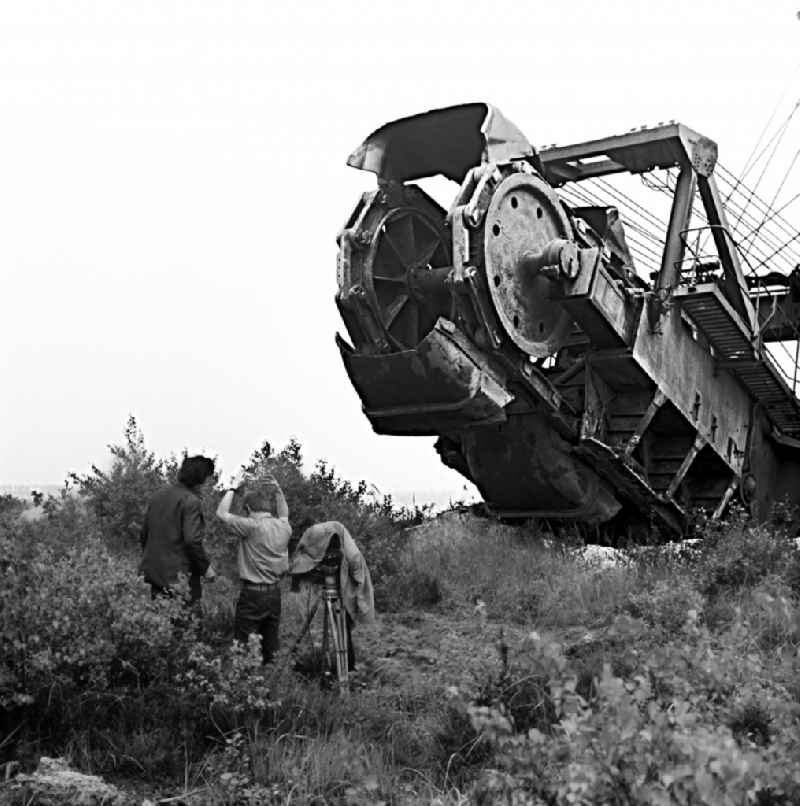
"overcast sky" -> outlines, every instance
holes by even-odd
[[[265,437],[279,447],[293,434],[303,443],[308,460],[326,456],[347,477],[371,480],[383,491],[460,489],[461,477],[440,465],[430,439],[374,436],[341,364],[333,333],[344,329],[335,306],[335,237],[362,191],[374,187],[374,177],[345,166],[349,151],[382,122],[438,106],[483,99],[496,105],[536,143],[571,143],[675,118],[718,141],[721,161],[735,172],[742,166],[780,97],[789,105],[800,97],[800,2],[677,0],[670,2],[396,2],[254,2],[211,0],[119,0],[52,2],[7,0],[0,5],[0,271],[3,279],[0,330],[0,482],[55,483],[106,458],[106,443],[119,441],[128,413],[136,415],[150,446],[159,453],[208,451],[231,473]],[[800,223],[797,206],[787,216]]]

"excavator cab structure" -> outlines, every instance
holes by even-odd
[[[736,495],[760,517],[780,498],[800,502],[800,404],[795,394],[797,356],[782,362],[771,347],[799,341],[800,271],[781,271],[769,260],[754,268],[733,236],[716,176],[717,145],[677,122],[568,146],[534,149],[519,129],[488,104],[476,103],[432,111],[388,123],[366,138],[347,163],[377,175],[377,189],[363,194],[339,235],[337,303],[351,341],[336,337],[346,370],[374,430],[385,435],[434,435],[441,460],[474,483],[490,509],[503,517],[555,519],[627,527],[650,540],[683,534],[691,509],[702,507],[718,518]],[[614,189],[613,177],[640,175],[642,193],[666,192],[671,199],[662,223],[648,205]],[[451,205],[445,210],[415,182],[438,173],[459,184]]]

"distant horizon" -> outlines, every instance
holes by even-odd
[[[479,497],[474,491],[470,491],[465,481],[466,488],[457,489],[453,488],[432,489],[419,491],[415,490],[403,490],[383,492],[379,490],[380,495],[390,495],[395,504],[401,506],[417,505],[422,506],[431,504],[435,507],[443,507],[459,501],[470,503],[477,501]],[[64,486],[64,482],[58,483],[51,482],[43,483],[24,483],[12,482],[8,483],[0,482],[0,495],[12,495],[23,500],[32,500],[33,490],[47,495],[60,491]]]

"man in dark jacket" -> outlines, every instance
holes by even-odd
[[[215,575],[203,545],[205,526],[202,508],[201,494],[208,480],[214,478],[214,461],[204,456],[185,457],[178,474],[177,483],[165,486],[155,493],[149,501],[141,532],[141,543],[143,554],[140,571],[151,586],[153,598],[159,595],[172,596],[179,572],[189,573],[190,603],[198,603],[201,597],[201,578],[213,579]]]

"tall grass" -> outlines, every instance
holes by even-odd
[[[555,629],[584,625],[587,629],[610,623],[633,592],[640,588],[643,575],[653,576],[658,572],[652,567],[646,570],[635,563],[614,567],[601,567],[582,557],[581,546],[554,541],[551,534],[540,531],[535,525],[514,527],[465,515],[454,515],[417,528],[408,548],[409,577],[432,578],[439,584],[444,602],[453,606],[474,605],[477,599],[486,603],[488,617]]]

